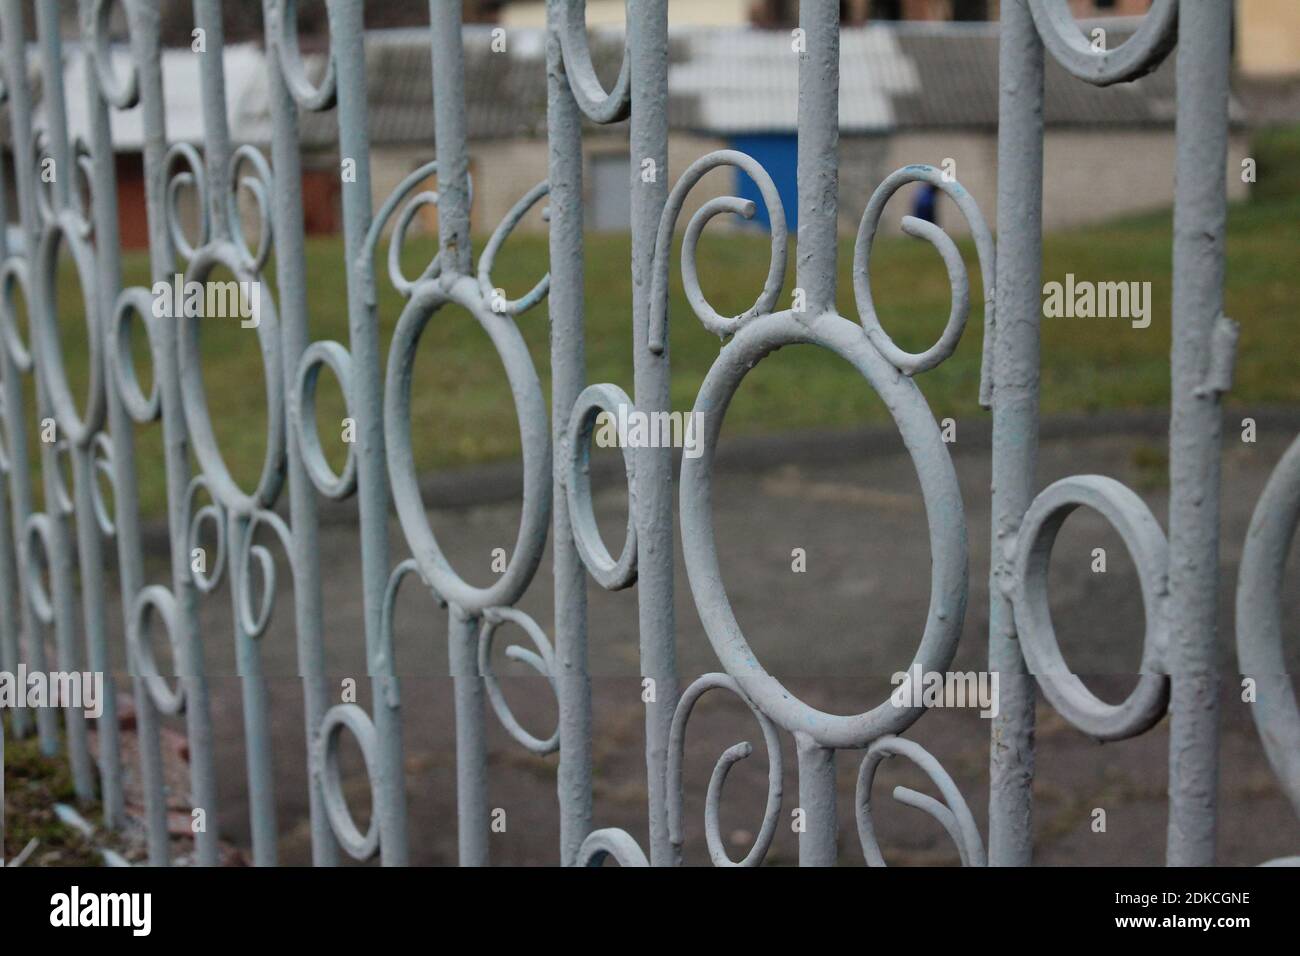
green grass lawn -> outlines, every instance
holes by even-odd
[[[1171,214],[1165,211],[1045,238],[1044,280],[1074,273],[1080,280],[1153,282],[1153,322],[1148,329],[1133,329],[1125,320],[1075,319],[1044,320],[1042,340],[1042,402],[1044,413],[1164,406],[1169,398]],[[1233,404],[1300,402],[1300,376],[1295,375],[1300,297],[1300,195],[1292,174],[1300,161],[1300,127],[1260,134],[1253,150],[1259,172],[1249,200],[1233,205],[1229,224],[1226,313],[1242,325]],[[515,456],[520,439],[503,370],[487,335],[463,310],[447,309],[431,322],[419,347],[413,401],[413,433],[417,464],[429,470]],[[887,419],[888,412],[846,362],[813,348],[793,348],[768,359],[749,377],[728,414],[727,434],[850,427]],[[220,445],[238,480],[251,488],[264,452],[265,397],[256,333],[233,322],[215,322],[204,332],[204,375]],[[948,283],[942,264],[926,243],[903,237],[878,240],[871,265],[875,298],[884,326],[903,348],[920,351],[936,339],[948,315]],[[612,381],[632,393],[631,285],[627,236],[588,237],[586,344],[588,381]],[[713,230],[701,241],[700,260],[706,292],[720,313],[733,314],[748,307],[763,284],[769,251],[766,237]],[[976,307],[956,355],[917,380],[937,416],[981,417],[977,402],[983,316]],[[347,343],[346,280],[339,239],[316,239],[308,243],[310,335]],[[672,266],[673,407],[687,410],[721,343],[695,320],[682,295],[677,255]],[[503,249],[493,279],[513,297],[528,289],[548,268],[545,236],[519,234]],[[160,429],[157,425],[139,429],[140,489],[145,514],[160,514],[165,506]],[[61,305],[64,342],[74,394],[84,393],[85,362],[80,303],[69,271]],[[548,320],[544,304],[519,320],[544,384],[549,389]],[[336,434],[343,414],[338,390],[327,372],[321,379],[319,417],[323,435]],[[380,319],[384,356],[403,301],[386,283],[382,249]],[[840,246],[840,311],[855,319],[850,268],[852,237],[845,237]],[[416,275],[435,250],[434,239],[408,243],[406,273]],[[126,256],[126,282],[147,284],[147,259],[143,252]],[[972,276],[974,303],[982,299],[973,244],[960,243]],[[793,244],[782,306],[788,306],[794,277]],[[326,446],[338,463],[343,445]]]

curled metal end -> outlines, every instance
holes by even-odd
[[[504,623],[513,623],[522,629],[534,645],[535,651],[513,644],[505,652],[507,658],[527,665],[550,683],[553,692],[558,693],[555,683],[555,663],[552,645],[542,629],[530,616],[515,608],[500,607],[485,609],[478,641],[478,667],[490,704],[504,728],[515,741],[535,755],[544,756],[559,750],[559,727],[546,739],[538,738],[527,731],[513,714],[490,665],[493,640],[497,628]]]
[[[719,689],[729,691],[745,703],[761,725],[768,761],[768,793],[759,833],[749,853],[739,862],[729,859],[721,834],[720,811],[722,789],[732,767],[753,754],[753,745],[746,741],[730,746],[716,761],[707,790],[705,809],[705,832],[711,860],[718,867],[755,867],[763,861],[772,843],[781,809],[783,790],[782,752],[776,726],[744,693],[733,677],[722,673],[710,673],[698,678],[681,696],[671,725],[668,750],[667,777],[669,785],[668,808],[669,837],[673,845],[680,848],[682,841],[682,767],[685,745],[685,728],[695,704],[708,690]]]
[[[477,273],[477,278],[481,294],[493,313],[516,316],[530,309],[544,299],[549,292],[550,280],[549,272],[527,293],[519,299],[509,300],[492,283],[491,272],[496,256],[510,234],[527,213],[549,193],[549,181],[543,181],[528,191],[510,210],[494,232],[480,257]]]
[[[692,217],[684,235],[681,253],[682,281],[687,298],[697,317],[708,330],[722,337],[733,334],[754,318],[771,313],[784,285],[788,236],[783,207],[775,184],[761,164],[751,156],[735,150],[718,150],[699,158],[687,168],[669,196],[662,215],[656,241],[652,273],[651,310],[648,325],[648,349],[655,354],[663,354],[667,343],[669,258],[676,223],[689,192],[711,170],[724,166],[734,167],[749,176],[758,187],[769,216],[771,227],[771,252],[768,275],[762,291],[753,306],[736,316],[724,317],[709,304],[699,283],[697,256],[699,238],[708,222],[720,214],[729,213],[749,220],[756,214],[757,206],[753,201],[736,197],[718,197],[705,202]]]
[[[958,207],[969,224],[980,262],[984,301],[985,330],[981,371],[980,403],[985,407],[990,407],[992,394],[991,370],[992,344],[996,326],[993,287],[995,272],[995,248],[992,236],[973,197],[962,185],[937,168],[926,165],[909,165],[890,174],[873,193],[863,214],[855,244],[852,269],[854,290],[861,323],[870,342],[882,356],[902,374],[912,376],[935,368],[955,352],[968,321],[970,302],[970,284],[965,264],[956,245],[943,229],[933,223],[910,216],[903,217],[901,225],[905,234],[928,242],[939,254],[947,269],[951,293],[951,307],[948,321],[937,342],[923,352],[909,353],[898,347],[881,325],[875,308],[870,281],[869,263],[871,251],[886,204],[901,187],[914,182],[926,183],[947,195]]]
[[[922,811],[940,823],[956,845],[963,866],[987,866],[987,859],[983,843],[971,811],[952,778],[929,752],[915,742],[895,736],[886,736],[878,739],[869,747],[859,772],[856,794],[856,814],[860,840],[868,866],[886,866],[875,835],[871,807],[871,789],[878,766],[885,758],[896,755],[904,756],[922,770],[940,790],[943,801],[905,787],[896,787],[892,795],[901,803]]]

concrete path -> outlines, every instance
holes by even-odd
[[[807,702],[828,711],[853,714],[875,706],[890,693],[889,676],[909,664],[927,613],[930,560],[926,521],[913,468],[896,434],[876,432],[725,443],[715,490],[715,523],[725,584],[740,623],[762,663]],[[1136,740],[1102,746],[1087,739],[1040,703],[1035,816],[1037,862],[1044,864],[1161,864],[1165,844],[1168,720]],[[1241,866],[1300,851],[1300,827],[1276,785],[1239,687],[1232,629],[1237,564],[1250,515],[1267,476],[1300,425],[1300,415],[1259,414],[1259,441],[1243,445],[1237,428],[1226,429],[1221,606],[1224,685],[1220,860]],[[1068,519],[1054,553],[1050,582],[1054,618],[1067,661],[1104,698],[1119,701],[1133,684],[1142,640],[1142,605],[1135,572],[1118,536],[1097,515],[1080,512]],[[446,617],[416,585],[405,590],[396,613],[397,658],[402,675],[412,858],[420,864],[452,864],[456,851],[454,725],[446,658]],[[636,591],[606,594],[593,585],[590,591],[591,668],[594,676],[596,825],[625,827],[646,844],[644,737],[637,654]],[[705,698],[689,725],[686,786],[687,860],[707,863],[703,826],[703,797],[716,756],[741,739],[755,742],[756,754],[733,771],[724,793],[722,825],[735,859],[745,854],[761,818],[767,771],[758,728],[743,707],[717,694]],[[1163,526],[1167,514],[1165,417],[1142,415],[1050,422],[1040,452],[1040,484],[1080,471],[1111,475],[1139,491]],[[474,583],[489,583],[492,548],[512,546],[518,521],[516,466],[438,477],[427,490],[431,524],[454,564]],[[308,862],[304,736],[287,566],[282,565],[275,623],[263,641],[272,705],[283,862]],[[493,863],[536,864],[557,861],[555,758],[534,758],[509,739],[491,716],[491,802],[507,811],[507,831],[492,837]],[[203,608],[206,655],[213,682],[223,831],[238,843],[248,839],[241,713],[230,629],[229,595],[223,588]],[[979,671],[986,659],[990,459],[987,424],[959,423],[953,455],[962,486],[970,537],[970,600],[955,669]],[[321,536],[329,668],[337,679],[356,677],[366,700],[357,535],[350,510],[327,514]],[[987,839],[988,723],[973,710],[935,710],[906,733],[931,751],[954,776]],[[889,863],[954,863],[956,853],[937,824],[888,798],[898,782],[931,790],[920,775],[897,759],[882,768],[875,786],[878,830]],[[693,606],[679,551],[676,606],[682,684],[719,667]],[[502,677],[505,693],[526,727],[544,737],[554,725],[556,707],[549,687],[537,677]],[[598,517],[612,549],[620,547],[627,500],[613,454],[599,462]],[[859,759],[847,753],[840,758],[841,860],[861,863],[851,805]],[[798,848],[788,823],[797,795],[792,741],[785,739],[786,799],[770,863],[794,863]],[[553,613],[549,552],[522,606],[550,633]],[[346,782],[359,815],[368,812],[368,790],[358,755],[351,753]],[[506,643],[523,636],[506,628],[495,655],[501,675],[522,674],[500,655]],[[1287,593],[1287,620],[1300,620],[1300,594]],[[1107,572],[1091,572],[1093,548],[1106,549]],[[1091,831],[1094,808],[1106,809],[1107,832]],[[792,572],[794,548],[806,550],[807,572]],[[393,524],[394,562],[405,554],[404,538]],[[1287,649],[1292,672],[1300,672],[1300,641]]]

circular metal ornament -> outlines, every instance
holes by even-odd
[[[257,510],[272,508],[284,479],[286,454],[284,394],[279,331],[274,305],[262,292],[258,278],[244,269],[241,252],[231,242],[218,242],[197,251],[185,276],[185,283],[196,282],[206,287],[207,278],[216,267],[225,266],[241,289],[245,283],[254,283],[260,292],[254,300],[251,317],[259,340],[266,386],[268,420],[267,425],[266,452],[258,482],[253,491],[246,492],[236,483],[220,451],[213,427],[202,375],[199,341],[201,316],[176,317],[178,328],[178,351],[182,404],[194,451],[213,497],[234,514],[248,515]]]
[[[1177,42],[1178,0],[1155,0],[1134,34],[1117,48],[1097,50],[1080,29],[1066,0],[1036,0],[1028,5],[1043,44],[1060,65],[1075,77],[1093,85],[1106,86],[1139,78],[1157,68]]]
[[[156,613],[163,623],[164,629],[176,655],[178,676],[183,673],[184,667],[180,665],[179,648],[177,642],[177,621],[175,600],[171,592],[160,585],[151,585],[142,589],[133,602],[127,635],[134,665],[157,709],[168,716],[183,712],[185,700],[184,685],[178,680],[174,690],[159,671],[151,643],[147,638],[150,617]]]
[[[33,321],[36,358],[56,422],[68,440],[77,447],[86,447],[103,425],[106,407],[103,383],[102,325],[98,313],[96,270],[93,250],[80,232],[80,220],[65,209],[48,222],[42,232],[33,263],[33,274],[37,284],[38,300],[46,305],[47,322]],[[68,380],[58,337],[56,309],[59,247],[65,242],[71,253],[83,294],[88,351],[88,386],[84,413],[78,411]]]
[[[623,547],[617,561],[610,553],[601,539],[594,512],[590,479],[590,454],[595,422],[602,412],[618,417],[620,406],[629,413],[634,410],[631,400],[619,387],[607,383],[587,386],[579,396],[571,413],[567,435],[567,461],[565,489],[575,546],[588,570],[605,590],[621,590],[637,580],[637,541],[635,517],[635,449],[622,448],[629,497],[627,528]]]
[[[339,843],[354,859],[363,860],[373,857],[378,850],[380,841],[379,815],[380,795],[377,791],[376,758],[378,751],[378,737],[374,724],[364,710],[354,703],[333,706],[325,715],[317,731],[315,746],[315,765],[321,777],[321,792],[327,818]],[[353,734],[361,751],[372,791],[372,812],[366,832],[362,833],[355,823],[344,795],[338,757],[341,731],[346,728]]]
[[[592,59],[585,21],[586,0],[568,0],[559,5],[559,34],[564,65],[575,100],[584,114],[594,122],[604,125],[624,120],[630,115],[631,98],[630,57],[625,46],[619,74],[612,90],[606,92],[596,74]]]
[[[1020,643],[1029,668],[1052,705],[1077,728],[1100,740],[1121,740],[1142,733],[1162,717],[1168,701],[1169,683],[1164,664],[1169,632],[1164,608],[1167,597],[1168,549],[1164,534],[1144,502],[1132,491],[1113,479],[1096,475],[1082,475],[1059,480],[1038,495],[1027,510],[1018,532],[1014,562],[1014,580],[1011,593]],[[1070,669],[1063,656],[1053,627],[1048,599],[1048,568],[1054,540],[1067,517],[1081,505],[1100,513],[1118,531],[1135,563],[1143,598],[1146,625],[1139,683],[1122,704],[1108,704],[1098,699]]]
[[[953,657],[964,617],[968,586],[966,523],[955,471],[934,417],[915,383],[892,367],[867,340],[860,326],[832,313],[801,321],[788,312],[754,319],[723,348],[700,388],[693,413],[702,416],[702,455],[683,459],[680,495],[682,544],[691,588],[708,637],[723,666],[761,711],[790,733],[802,733],[826,748],[858,748],[885,734],[898,733],[919,717],[923,707],[897,706],[888,699],[870,711],[851,716],[829,714],[803,703],[762,667],[742,633],[723,587],[712,522],[712,470],[717,440],[728,404],[748,371],[772,351],[791,344],[814,344],[849,360],[889,407],[916,468],[928,521],[932,567],[930,606],[924,632],[911,666],[926,672],[944,670]]]
[[[488,608],[512,606],[527,588],[541,560],[547,535],[551,504],[552,470],[548,415],[539,380],[526,345],[511,317],[494,313],[484,304],[475,280],[462,276],[448,288],[440,281],[428,281],[416,286],[398,321],[390,347],[385,386],[384,426],[387,461],[395,509],[423,578],[444,599],[468,614],[477,614]],[[450,302],[469,310],[490,336],[503,362],[516,407],[523,454],[523,502],[519,532],[506,570],[488,588],[471,585],[452,568],[430,527],[418,484],[411,440],[411,384],[415,356],[421,334],[435,313]]]

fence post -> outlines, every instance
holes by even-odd
[[[1032,786],[1034,770],[1035,682],[1027,673],[1009,597],[1003,589],[1011,577],[1011,549],[1022,518],[1034,494],[1038,436],[1039,324],[1041,316],[1044,50],[1030,13],[1023,0],[1006,0],[1001,9],[999,93],[996,299],[997,329],[993,345],[992,525],[989,590],[989,668],[999,675],[1000,709],[991,722],[989,837],[989,863],[995,866],[1027,866],[1032,860]]]
[[[1227,155],[1228,85],[1231,58],[1232,4],[1226,0],[1180,4],[1177,70],[1177,154],[1175,175],[1172,394],[1170,436],[1169,603],[1172,665],[1168,845],[1169,865],[1212,865],[1215,858],[1219,734],[1218,730],[1219,682],[1217,635],[1221,429],[1221,391],[1211,379],[1212,363],[1231,368],[1232,354],[1219,355],[1236,336],[1216,336],[1216,324],[1228,322],[1222,318],[1226,208],[1225,168]]]

